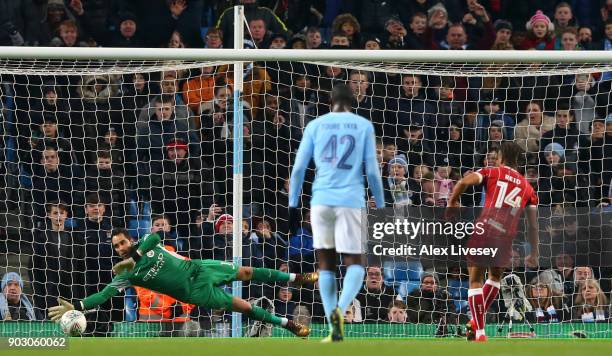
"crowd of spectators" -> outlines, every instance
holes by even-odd
[[[0,168],[7,224],[20,229],[0,229],[0,238],[16,244],[28,264],[31,296],[23,293],[24,281],[20,275],[8,272],[1,281],[0,314],[3,320],[45,319],[44,311],[58,297],[79,298],[98,291],[112,279],[111,267],[117,259],[109,242],[112,227],[128,227],[135,237],[147,231],[159,232],[166,247],[186,257],[231,260],[234,222],[243,224],[243,264],[299,272],[313,271],[316,267],[308,209],[312,169],[307,178],[300,222],[288,220],[288,174],[305,125],[330,110],[328,93],[335,83],[348,83],[355,97],[354,111],[374,122],[387,206],[445,206],[456,181],[469,172],[495,164],[501,142],[514,139],[526,152],[521,170],[537,191],[541,205],[555,212],[543,225],[545,258],[554,265],[548,270],[527,270],[522,262],[525,250],[518,247],[513,272],[520,275],[533,310],[526,318],[532,322],[609,321],[611,270],[579,253],[599,256],[606,251],[605,236],[609,237],[609,215],[594,223],[562,215],[568,208],[609,212],[612,201],[612,147],[611,72],[521,77],[462,77],[371,72],[293,62],[254,62],[244,72],[244,221],[235,222],[231,214],[234,109],[232,67],[223,65],[184,70],[117,75],[44,76],[3,74],[0,98],[2,164]],[[248,24],[244,46],[251,48],[453,50],[612,50],[612,0],[600,1],[419,0],[299,1],[242,0]],[[0,45],[207,48],[233,48],[233,1],[173,0],[9,0],[0,2]],[[351,322],[431,323],[464,321],[467,317],[460,290],[455,294],[450,286],[467,279],[464,272],[426,271],[404,294],[395,280],[385,278],[384,267],[370,265],[362,289],[346,317]],[[247,284],[244,293],[255,300],[270,299],[277,312],[317,322],[323,320],[318,290]],[[156,311],[157,295],[138,290],[139,320],[205,319],[223,323],[223,315],[202,309],[166,299]],[[124,321],[127,300],[120,295],[89,316],[94,333],[106,334],[112,321]],[[461,198],[464,206],[482,206],[484,192],[475,189]],[[491,318],[503,318],[504,306],[496,302]]]

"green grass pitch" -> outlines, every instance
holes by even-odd
[[[318,339],[228,339],[192,338],[149,338],[121,339],[117,338],[107,339],[82,339],[74,338],[69,341],[69,348],[65,350],[11,350],[10,354],[46,356],[57,355],[65,356],[72,355],[95,356],[99,355],[112,356],[160,355],[167,356],[201,355],[232,356],[246,355],[251,356],[270,356],[274,355],[305,356],[347,355],[352,356],[362,355],[375,356],[394,355],[462,356],[485,355],[538,355],[573,356],[584,355],[595,356],[612,355],[612,340],[591,340],[587,339],[555,340],[496,339],[480,344],[469,343],[462,339],[349,339],[337,344],[321,344]]]

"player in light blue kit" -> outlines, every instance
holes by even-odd
[[[332,91],[332,112],[322,116],[307,125],[297,155],[290,182],[289,207],[293,208],[297,207],[306,169],[312,157],[316,166],[316,175],[312,190],[311,211],[311,221],[314,243],[320,271],[319,276],[319,288],[326,316],[331,326],[330,334],[323,342],[343,341],[343,315],[358,293],[363,283],[365,272],[363,266],[364,243],[362,237],[362,210],[366,205],[363,171],[364,163],[368,182],[378,208],[384,207],[384,198],[382,182],[377,162],[374,131],[372,123],[366,119],[351,112],[353,96],[347,85],[336,85]],[[339,299],[335,277],[336,265],[336,253],[342,254],[347,270]]]

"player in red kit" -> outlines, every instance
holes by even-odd
[[[495,257],[487,256],[467,256],[469,279],[468,301],[472,316],[467,325],[467,340],[486,341],[485,326],[485,313],[497,296],[500,288],[500,282],[503,272],[510,260],[512,248],[512,243],[517,231],[517,227],[522,211],[526,211],[529,241],[531,246],[531,251],[525,260],[526,266],[536,267],[539,258],[538,249],[539,237],[538,239],[537,211],[535,207],[538,203],[537,194],[527,181],[517,170],[519,156],[522,152],[520,146],[513,142],[503,142],[496,167],[486,167],[466,176],[458,182],[453,191],[448,204],[448,208],[458,208],[460,196],[468,187],[483,184],[485,185],[485,205],[476,222],[482,224],[484,233],[477,235],[473,234],[468,243],[468,247],[498,247],[498,252]],[[488,270],[488,278],[483,286],[484,275]]]

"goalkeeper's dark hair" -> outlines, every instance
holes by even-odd
[[[524,152],[520,146],[514,142],[510,141],[506,141],[501,144],[500,150],[502,158],[504,165],[517,169],[519,165],[519,162],[523,156]]]
[[[112,230],[111,234],[111,238],[118,235],[123,235],[127,238],[131,240],[133,240],[133,239],[128,230],[124,228],[116,228]]]
[[[347,85],[343,84],[338,84],[333,87],[331,95],[331,101],[332,107],[338,106],[341,108],[346,108],[351,109],[353,100],[353,95],[350,89]]]

